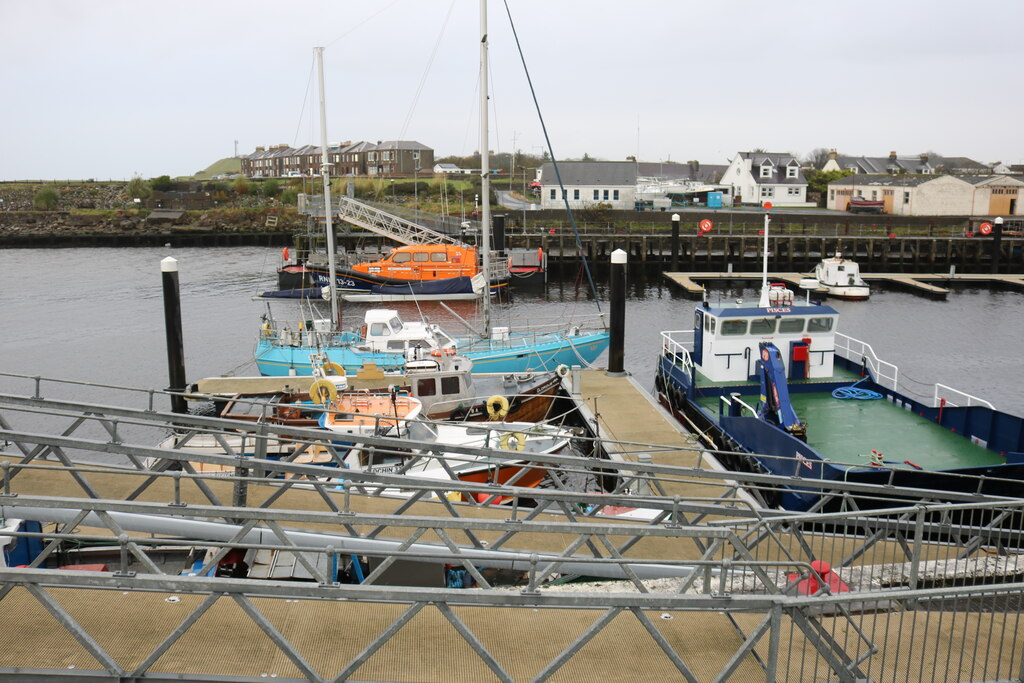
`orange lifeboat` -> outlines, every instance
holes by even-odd
[[[352,270],[366,274],[387,278],[416,281],[446,279],[460,277],[472,277],[479,272],[476,248],[466,245],[444,244],[431,244],[427,245],[410,245],[398,247],[391,251],[388,256],[381,260],[354,264]]]

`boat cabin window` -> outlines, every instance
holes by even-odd
[[[762,318],[760,319],[755,319],[750,322],[750,334],[772,334],[775,332],[776,322],[775,318]]]
[[[434,378],[430,378],[428,379],[421,379],[417,381],[417,395],[421,397],[433,396],[436,395],[436,383]]]
[[[743,319],[735,319],[733,320],[723,320],[721,327],[721,336],[734,336],[747,334],[747,321]]]
[[[371,336],[389,336],[391,333],[390,328],[384,323],[376,322],[378,323],[372,323],[370,327],[370,332]]]
[[[838,271],[845,271],[845,266],[843,265],[838,265],[837,268]]]
[[[443,252],[435,252],[430,254],[430,261],[435,262],[447,262],[447,255]]]
[[[460,393],[459,377],[457,376],[441,377],[441,393],[445,395],[451,395]]]
[[[834,321],[832,317],[817,317],[808,319],[807,330],[809,332],[828,332],[832,330]]]
[[[392,261],[395,263],[402,263],[410,261],[412,256],[409,252],[398,252],[393,255]]]
[[[805,319],[803,318],[782,318],[779,322],[779,333],[801,333],[804,331]]]
[[[404,326],[400,318],[396,316],[389,321],[390,327],[396,334],[402,330]]]
[[[428,261],[429,254],[425,252],[415,252],[413,255],[413,261],[418,262],[424,262]]]
[[[404,351],[406,342],[403,340],[393,340],[388,342],[387,347],[389,351]]]

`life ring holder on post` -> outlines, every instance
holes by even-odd
[[[513,450],[520,451],[524,450],[526,438],[525,434],[517,432],[507,432],[499,437],[499,447],[504,450]],[[515,445],[510,446],[510,443]]]
[[[502,395],[493,395],[486,400],[486,407],[488,415],[491,420],[497,420],[504,419],[508,415],[510,406],[507,398]]]
[[[310,385],[309,391],[310,399],[315,403],[321,404],[328,403],[332,404],[336,401],[337,395],[337,388],[335,384],[325,379],[318,379]]]

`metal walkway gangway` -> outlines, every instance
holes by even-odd
[[[334,216],[355,226],[404,245],[419,244],[458,244],[462,241],[455,236],[445,234],[344,195],[332,196],[332,209]],[[322,218],[326,215],[322,196],[303,195],[304,199],[300,205],[299,212]]]
[[[0,394],[0,517],[45,520],[41,531],[12,531],[10,536],[39,539],[43,552],[27,566],[0,569],[0,604],[8,617],[0,634],[0,680],[208,680],[219,675],[237,680],[445,680],[471,675],[506,681],[591,680],[596,669],[608,680],[634,680],[641,661],[645,678],[693,681],[944,681],[1023,680],[1024,502],[975,497],[942,505],[908,492],[910,504],[821,515],[762,509],[737,491],[736,473],[642,462],[617,463],[576,456],[553,456],[542,464],[557,470],[596,469],[620,479],[608,492],[574,491],[568,479],[541,491],[495,482],[476,484],[421,479],[393,473],[348,473],[344,478],[324,479],[322,466],[301,463],[299,455],[332,442],[316,430],[161,412],[162,392],[141,392],[137,408],[63,401],[57,383],[32,379],[32,392]],[[232,552],[290,553],[310,577],[304,581],[219,575],[217,568]],[[416,563],[459,570],[473,588],[389,585],[387,572],[399,564]],[[70,548],[112,549],[108,570],[68,571],[43,567]],[[665,494],[674,481],[694,479],[719,485],[722,495],[692,501]],[[354,554],[373,559],[359,585],[340,582],[335,569]],[[254,457],[273,440],[288,437],[297,445],[290,461]],[[156,557],[174,550],[191,554],[191,572],[175,572]],[[224,454],[199,453],[188,446],[199,435],[220,436]],[[611,584],[557,585],[579,573],[616,580]],[[778,477],[750,474],[746,490],[785,483]],[[398,445],[384,437],[369,437],[359,445],[384,451]],[[202,461],[227,467],[223,475],[200,474],[191,464]],[[621,450],[658,449],[657,444],[619,444]],[[521,579],[503,587],[498,572],[516,573]],[[847,489],[865,497],[871,487]]]

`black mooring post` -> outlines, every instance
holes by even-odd
[[[169,392],[184,392],[186,387],[186,378],[184,358],[177,260],[172,257],[167,257],[160,262],[162,275],[169,378]],[[184,414],[188,412],[184,395],[173,395],[171,399],[172,412]]]
[[[672,217],[671,240],[671,268],[673,272],[678,272],[679,237],[680,225],[680,214],[673,214]]]
[[[624,375],[624,344],[625,312],[626,276],[627,253],[621,249],[617,249],[611,253],[610,310],[610,343],[609,352],[608,375],[617,376]]]
[[[992,241],[992,273],[997,274],[1000,268],[1002,234],[1003,228],[1003,221],[1002,217],[996,217],[993,222]]]

